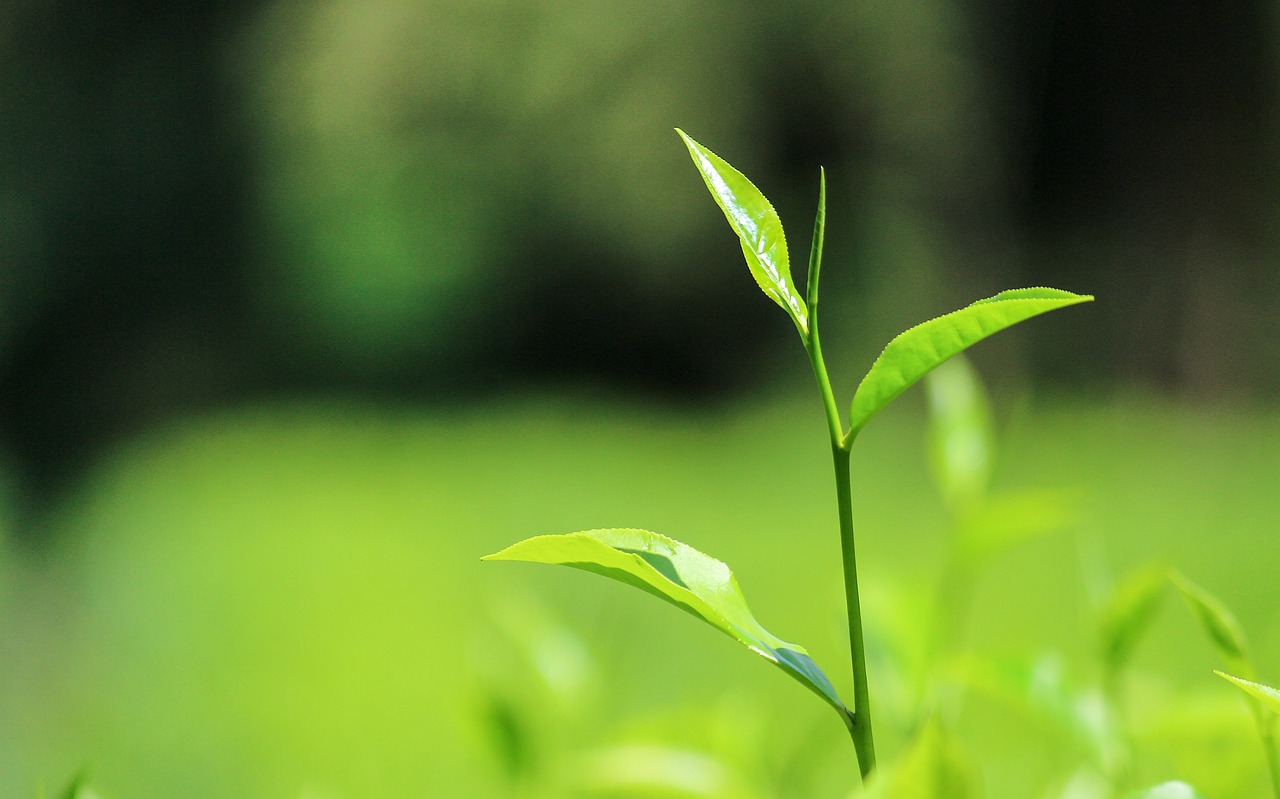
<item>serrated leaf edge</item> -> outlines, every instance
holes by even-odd
[[[714,151],[702,144],[679,128],[674,128],[695,160],[695,166],[717,205],[726,217],[738,240],[745,256],[754,260],[757,268],[777,278],[777,282],[789,285],[790,293],[784,293],[776,286],[761,281],[749,262],[748,266],[754,281],[765,294],[787,312],[803,335],[807,335],[809,327],[809,311],[795,284],[794,277],[791,273],[790,252],[781,218],[772,202],[748,176]],[[708,153],[741,177],[760,197],[768,209],[778,221],[779,237],[787,265],[786,273],[774,275],[771,270],[765,268],[758,252],[748,248],[731,216],[721,203],[720,195],[712,184],[700,163],[700,155],[694,151],[695,147]]]
[[[1265,684],[1228,674],[1215,668],[1214,673],[1226,680],[1242,691],[1253,703],[1264,706],[1273,713],[1280,714],[1280,689]]]
[[[1044,286],[1035,286],[1019,289],[1008,289],[1000,294],[1012,291],[1033,291],[1038,289],[1059,292],[1070,296],[1054,297],[1013,297],[1002,299],[996,299],[999,295],[974,301],[952,311],[929,318],[910,327],[893,336],[876,357],[855,388],[854,396],[850,403],[857,399],[857,393],[867,378],[895,343],[920,328],[980,305],[996,305],[1008,303],[1045,302],[1054,303],[1055,307],[1047,310],[1095,301],[1094,295],[1084,295]],[[852,428],[851,435],[858,432],[889,402],[887,402]],[[965,348],[939,362],[938,366],[969,348]],[[913,385],[914,381],[892,397],[890,402]],[[927,372],[919,377],[917,381],[925,376]]]
[[[1008,303],[1039,302],[1051,302],[1071,305],[1094,301],[1094,295],[1081,295],[1072,293],[1070,297],[1014,297],[1002,299],[988,298],[976,300],[966,305],[948,312],[924,320],[902,331],[890,339],[873,362],[873,366],[894,342],[919,328],[979,305],[996,305]],[[1020,290],[1052,289],[1050,287],[1036,286]]]

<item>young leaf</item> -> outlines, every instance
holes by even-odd
[[[929,374],[926,383],[929,405],[930,452],[935,478],[944,497],[953,510],[968,509],[986,493],[994,448],[990,408],[984,387],[966,358],[958,355]]]
[[[810,257],[806,283],[806,290],[810,312],[816,320],[819,295],[819,281],[825,233],[826,199],[825,180],[825,170],[820,169],[820,178],[819,197],[810,252]]]
[[[891,340],[858,386],[851,407],[850,425],[853,435],[861,430],[872,417],[895,398],[937,366],[981,340],[1014,324],[1055,309],[1090,301],[1093,297],[1050,288],[1029,288],[1009,290],[913,327]]]
[[[1133,795],[1130,799],[1204,799],[1203,795],[1190,785],[1179,781],[1172,781],[1155,786]]]
[[[1131,572],[1116,587],[1099,614],[1099,633],[1104,662],[1109,672],[1114,674],[1122,668],[1137,642],[1154,617],[1164,590],[1167,570],[1162,564],[1151,564]]]
[[[763,292],[786,310],[802,333],[808,334],[808,313],[806,305],[794,286],[790,272],[789,257],[781,221],[773,206],[745,176],[718,156],[695,141],[681,130],[677,130],[713,197],[724,213],[730,225],[738,237],[750,271]]]
[[[1229,664],[1252,676],[1253,668],[1248,645],[1242,630],[1234,616],[1221,601],[1178,572],[1173,572],[1168,575],[1180,592],[1189,608],[1199,621],[1222,658]]]
[[[1280,715],[1280,690],[1269,686],[1240,678],[1215,670],[1216,674],[1235,685],[1252,698],[1258,700],[1263,706]]]
[[[564,565],[599,574],[640,589],[682,609],[712,625],[771,662],[816,693],[839,712],[847,725],[849,713],[829,680],[802,647],[781,640],[763,628],[753,616],[730,569],[724,563],[678,541],[647,531],[635,529],[601,529],[562,535],[546,535],[527,539],[482,559],[486,560],[510,560]]]

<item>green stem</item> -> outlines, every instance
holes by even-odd
[[[875,768],[875,758],[870,699],[866,667],[865,651],[856,563],[851,497],[850,462],[850,449],[834,441],[832,446],[839,511],[842,559],[844,573],[852,668],[854,681],[854,715],[851,733],[864,781]]]
[[[800,331],[818,383],[829,428],[835,471],[842,555],[854,690],[854,705],[846,720],[864,782],[875,769],[875,755],[862,623],[856,565],[851,497],[850,454],[855,431],[845,432],[822,354],[818,330],[819,283],[825,225],[825,172],[821,172],[819,199],[810,254],[807,293],[809,315],[807,329],[802,327]]]
[[[875,768],[874,743],[856,562],[851,495],[851,468],[850,459],[852,436],[846,437],[836,404],[823,358],[817,331],[816,316],[811,307],[810,329],[805,341],[822,396],[830,433],[836,483],[841,545],[854,691],[853,713],[848,725],[863,779],[867,778]]]

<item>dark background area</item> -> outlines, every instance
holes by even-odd
[[[820,163],[831,181],[826,319],[850,357],[869,358],[896,329],[1008,286],[1045,284],[1098,295],[1086,321],[1049,319],[985,356],[1004,380],[1108,392],[1138,388],[1203,397],[1275,397],[1280,383],[1278,28],[1274,3],[935,2],[698,4],[508,3],[483,11],[465,3],[7,3],[0,19],[0,387],[0,437],[19,506],[38,513],[110,445],[174,416],[284,396],[338,396],[449,407],[533,387],[593,386],[668,403],[721,403],[798,372],[768,366],[786,321],[760,300],[670,127],[681,126],[751,176],[779,206],[802,264]]]

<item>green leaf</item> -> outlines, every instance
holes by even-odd
[[[938,722],[930,721],[920,731],[908,749],[899,760],[877,774],[864,795],[869,799],[968,799],[977,795],[975,771],[963,756],[948,740]]]
[[[1157,563],[1136,569],[1120,581],[1099,613],[1099,635],[1104,662],[1109,672],[1116,673],[1122,668],[1142,634],[1146,631],[1155,615],[1166,584],[1167,567]]]
[[[811,243],[809,266],[807,275],[806,288],[810,313],[816,319],[819,296],[819,280],[825,233],[826,200],[825,179],[825,170],[820,169],[820,181],[818,205],[815,217],[814,231]]]
[[[713,197],[724,213],[730,225],[738,237],[750,271],[763,292],[786,310],[802,333],[808,333],[808,309],[792,282],[788,252],[781,220],[770,202],[743,174],[680,130],[676,128]]]
[[[1259,701],[1261,705],[1280,715],[1280,690],[1273,687],[1237,677],[1215,670],[1216,674],[1234,684],[1249,696]]]
[[[562,535],[548,535],[525,539],[483,560],[509,560],[564,565],[599,574],[640,589],[686,611],[717,628],[791,675],[834,707],[849,724],[848,711],[829,680],[802,647],[781,640],[763,628],[753,616],[731,571],[724,563],[669,537],[638,529],[601,529]]]
[[[986,493],[990,475],[994,443],[989,402],[983,385],[966,358],[957,356],[930,373],[926,381],[929,411],[930,454],[935,478],[944,497],[953,511],[969,508]]]
[[[985,338],[1016,323],[1052,310],[1090,301],[1093,297],[1050,288],[1030,288],[1009,290],[916,326],[895,337],[876,360],[858,387],[852,400],[850,424],[853,435],[861,430],[876,413],[929,372],[950,358]]]
[[[1179,781],[1170,781],[1150,788],[1133,795],[1130,799],[1204,799],[1203,795],[1190,785]]]
[[[1200,623],[1218,652],[1229,665],[1251,676],[1254,672],[1247,641],[1241,628],[1234,616],[1221,601],[1177,571],[1170,573],[1169,577],[1180,592],[1189,608]]]

